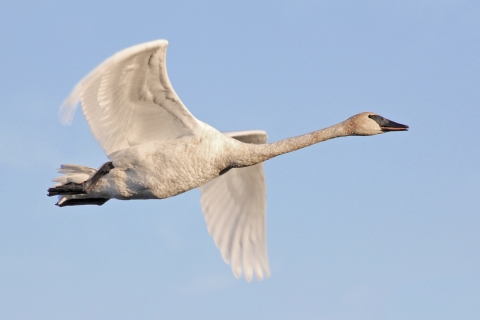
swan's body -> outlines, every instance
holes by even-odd
[[[226,159],[220,155],[218,150],[223,150],[229,147],[232,143],[220,133],[215,131],[205,124],[202,133],[197,135],[191,135],[168,141],[150,141],[119,151],[111,158],[114,168],[103,178],[99,182],[89,196],[96,194],[103,197],[121,199],[161,199],[171,197],[200,186],[219,176],[220,171],[227,166]]]
[[[81,101],[84,113],[95,137],[100,143],[111,161],[111,165],[105,172],[79,165],[63,165],[59,171],[65,175],[53,180],[59,183],[49,190],[51,195],[60,194],[58,205],[101,204],[112,198],[124,200],[135,199],[161,199],[171,197],[198,187],[202,192],[201,202],[209,230],[225,261],[231,263],[234,274],[238,277],[243,271],[247,280],[251,280],[254,272],[260,280],[269,273],[265,235],[265,185],[262,162],[273,157],[333,138],[352,135],[372,135],[395,130],[406,130],[407,126],[392,122],[370,112],[358,114],[337,125],[308,134],[266,145],[266,133],[262,131],[249,131],[224,134],[195,118],[180,101],[168,79],[165,62],[167,41],[159,40],[123,50],[104,62],[77,85],[62,108],[62,121],[70,124],[77,102]],[[75,194],[67,192],[68,188],[78,189]],[[86,190],[82,184],[89,181],[91,185]]]

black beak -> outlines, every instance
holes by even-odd
[[[369,115],[369,119],[370,118],[377,122],[381,128],[383,132],[396,131],[408,131],[409,126],[401,124],[400,124],[382,117],[378,115]]]

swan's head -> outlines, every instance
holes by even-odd
[[[393,131],[407,131],[409,127],[405,125],[392,121],[372,112],[365,112],[356,115],[346,120],[348,126],[352,135],[358,135],[363,136],[374,135],[388,132]]]

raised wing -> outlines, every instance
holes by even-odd
[[[168,140],[191,134],[197,129],[198,122],[182,103],[173,89],[168,77],[166,67],[166,50],[169,43],[165,40],[157,40],[127,48],[117,53],[102,63],[81,81],[76,86],[61,108],[60,116],[62,124],[71,124],[76,106],[81,101],[83,112],[90,126],[92,132],[107,155],[120,150],[145,142],[156,140]]]
[[[266,193],[264,172],[262,163],[249,167],[232,169],[223,175],[213,180],[199,188],[202,194],[201,199],[201,204],[209,232],[212,236],[216,245],[220,250],[224,261],[231,264],[232,270],[236,278],[240,277],[243,272],[248,282],[252,281],[254,272],[258,279],[262,280],[264,275],[270,275],[266,243]],[[226,135],[246,143],[264,144],[267,140],[267,134],[263,131],[226,132]]]

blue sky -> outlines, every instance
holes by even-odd
[[[480,2],[449,0],[361,1],[84,1],[80,2],[50,1],[4,1],[0,3],[0,106],[5,115],[0,118],[0,163],[2,168],[0,230],[0,319],[475,319],[480,313],[480,262],[479,145],[478,122],[480,118]],[[107,160],[78,109],[72,127],[60,126],[57,109],[78,81],[108,56],[128,46],[160,38],[169,39],[168,70],[172,84],[185,105],[199,119],[223,131],[266,129],[272,142],[326,127],[363,111],[374,111],[392,120],[410,125],[410,132],[337,139],[270,160],[265,165],[268,204],[267,237],[272,277],[258,283],[235,279],[208,235],[200,208],[198,190],[162,201],[110,201],[102,207],[57,208],[45,192],[61,163],[75,163],[97,167]]]

